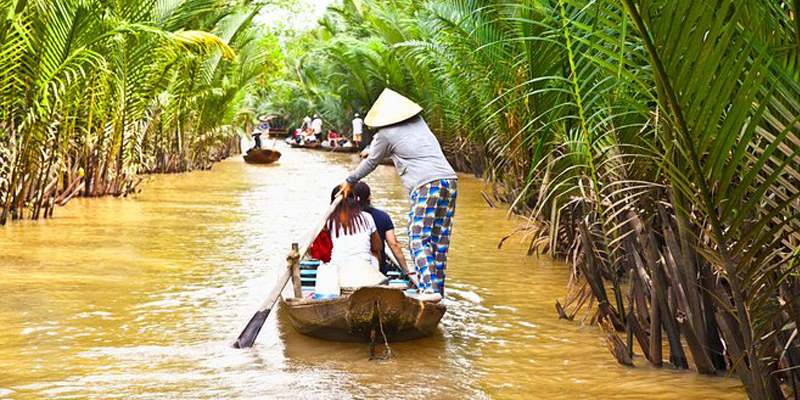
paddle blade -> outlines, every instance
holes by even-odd
[[[256,312],[239,336],[234,344],[234,348],[250,348],[254,344],[255,340],[259,333],[269,314],[271,309],[267,309],[265,310]]]

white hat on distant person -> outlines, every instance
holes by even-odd
[[[422,111],[422,107],[409,99],[390,89],[386,88],[377,99],[367,114],[364,120],[365,124],[371,127],[379,128],[398,123],[404,121],[417,115]]]

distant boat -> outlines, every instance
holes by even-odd
[[[294,140],[286,142],[293,148],[313,149],[317,149],[320,148],[320,144],[317,142],[310,143],[308,144],[296,143]]]
[[[245,161],[245,162],[253,164],[270,164],[275,162],[281,157],[281,153],[279,151],[267,149],[251,149],[243,156]]]
[[[268,134],[269,138],[283,138],[288,136],[291,134],[287,130],[287,120],[285,116],[277,115],[269,115],[264,117],[264,121],[269,122],[269,132]]]
[[[358,152],[358,148],[351,146],[331,146],[326,143],[321,144],[317,142],[315,142],[308,144],[299,144],[292,140],[285,141],[293,148],[298,148],[331,152],[342,153],[354,153]]]
[[[331,146],[325,142],[317,149],[331,152],[350,153],[354,153],[358,152],[358,148],[353,146]]]

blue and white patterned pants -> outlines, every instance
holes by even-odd
[[[452,228],[452,220],[454,215],[457,195],[457,179],[444,179],[434,181],[421,186],[412,192],[408,232],[410,252],[418,273],[420,291],[444,293],[445,272]]]

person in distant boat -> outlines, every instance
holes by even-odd
[[[360,148],[362,140],[363,128],[363,120],[360,118],[359,113],[355,113],[355,117],[352,121],[353,137],[354,147]]]
[[[295,143],[300,144],[303,132],[302,128],[298,128],[292,133],[291,137],[291,141]]]
[[[374,219],[369,213],[363,211],[353,195],[349,194],[337,206],[326,223],[325,230],[332,244],[330,262],[320,266],[317,272],[317,278],[315,292],[315,297],[335,297],[339,287],[355,287],[372,285],[380,283],[385,277],[379,270],[379,259],[383,244],[378,234]],[[340,193],[341,189],[338,185],[331,193],[331,202]]]
[[[373,139],[367,157],[342,185],[344,193],[348,193],[351,187],[374,170],[386,156],[391,157],[403,183],[410,192],[411,202],[408,233],[409,247],[418,275],[419,285],[423,299],[438,300],[444,295],[445,272],[457,195],[457,175],[446,159],[436,138],[419,114],[423,110],[418,104],[387,88],[382,93],[368,113],[364,121],[367,126],[380,129]]]
[[[317,113],[316,115],[315,113],[311,126],[312,133],[317,137],[317,142],[322,142],[322,124],[323,124],[322,120]]]
[[[269,131],[271,127],[267,116],[262,116],[258,119],[262,122],[258,125],[258,129],[262,132],[260,133],[269,135]]]
[[[252,137],[254,141],[254,145],[252,148],[248,149],[248,153],[249,152],[255,149],[261,149],[262,146],[261,139],[262,132],[259,125],[255,128],[251,134]],[[258,119],[261,120],[261,117]]]
[[[261,136],[262,134],[260,130],[254,130],[251,136],[253,137],[254,141],[254,145],[250,150],[249,148],[248,152],[253,150],[256,149],[261,149],[262,145],[261,140]]]
[[[305,145],[314,145],[318,143],[318,141],[317,137],[311,130],[305,132],[305,134],[302,138],[302,144]]]
[[[311,123],[312,121],[310,117],[309,116],[305,116],[301,125],[300,130],[304,132],[310,129],[311,129]]]
[[[369,185],[363,181],[359,181],[352,188],[353,195],[360,205],[362,210],[370,214],[375,222],[377,232],[381,239],[381,241],[387,245],[397,261],[402,272],[407,274],[416,285],[416,271],[411,271],[408,266],[400,245],[394,232],[395,228],[392,220],[388,213],[372,206],[371,201],[371,189]],[[385,274],[392,269],[392,265],[388,258],[384,248],[382,245],[380,261],[380,271]]]
[[[327,135],[327,140],[328,146],[332,147],[334,148],[339,146],[339,141],[340,137],[337,133],[332,130],[328,130]]]

